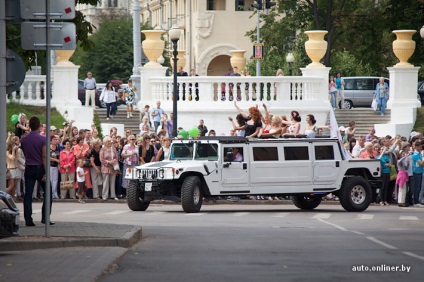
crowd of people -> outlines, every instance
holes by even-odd
[[[75,199],[80,203],[84,203],[84,198],[103,199],[103,200],[125,198],[128,181],[124,180],[122,176],[127,168],[154,161],[163,160],[169,158],[169,151],[171,139],[163,133],[146,132],[133,134],[130,130],[126,130],[125,136],[118,135],[115,127],[101,140],[98,136],[98,131],[94,125],[89,129],[79,129],[73,126],[73,121],[63,123],[63,128],[58,129],[54,126],[50,126],[50,148],[45,148],[46,158],[50,156],[50,182],[52,194],[52,199]],[[15,124],[16,130],[8,133],[6,159],[8,172],[7,176],[8,182],[6,191],[17,200],[37,200],[44,197],[44,183],[41,178],[36,181],[28,182],[28,167],[32,158],[32,149],[26,151],[22,144],[26,140],[34,138],[33,134],[43,139],[46,147],[46,124],[33,125],[31,128],[31,119],[40,121],[37,117],[33,117],[28,121],[25,114],[19,114],[19,121]],[[44,160],[36,159],[42,163],[36,165],[43,165]]]

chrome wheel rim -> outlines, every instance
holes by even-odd
[[[366,192],[364,188],[365,187],[359,186],[361,185],[357,185],[353,187],[351,191],[351,197],[352,201],[356,204],[361,204],[365,201],[366,197]]]

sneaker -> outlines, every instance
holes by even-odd
[[[110,120],[109,116],[107,119],[106,117],[106,120]]]
[[[414,204],[414,207],[418,207],[423,208],[424,206],[423,204]]]
[[[274,200],[281,200],[277,197],[278,196],[274,197]]]
[[[113,199],[117,201],[119,199],[116,197]]]
[[[78,202],[81,204],[85,204],[85,201],[81,200]]]

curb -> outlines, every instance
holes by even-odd
[[[23,240],[21,242],[19,236],[9,239],[5,238],[0,240],[0,252],[9,251],[22,251],[38,249],[57,248],[80,247],[116,247],[129,248],[139,241],[142,237],[142,227],[134,226],[131,230],[127,232],[120,238],[104,238],[82,237],[73,236],[65,237],[62,236],[58,237],[53,236],[49,238],[43,237],[42,240],[33,239]],[[27,236],[26,238],[31,238],[31,236]]]

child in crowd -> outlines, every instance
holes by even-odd
[[[79,203],[84,204],[83,198],[85,195],[87,191],[87,187],[85,185],[85,175],[89,172],[84,172],[83,165],[83,159],[78,159],[77,162],[77,170],[76,168],[77,175],[78,189],[78,193]]]
[[[398,199],[398,203],[400,207],[406,207],[406,203],[405,203],[407,191],[408,173],[408,168],[410,163],[409,152],[409,151],[402,150],[399,154],[398,167],[398,172],[396,180],[396,184],[398,185],[398,192],[399,190]],[[405,147],[408,149],[408,146]]]

